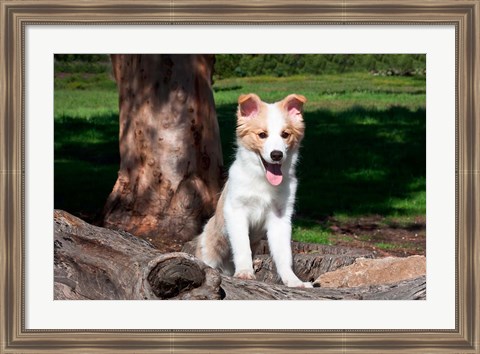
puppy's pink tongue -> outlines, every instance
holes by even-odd
[[[270,184],[274,185],[275,186],[279,185],[282,181],[283,178],[281,170],[281,165],[279,164],[272,164],[266,163],[266,177]]]

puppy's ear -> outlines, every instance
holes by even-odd
[[[302,119],[303,107],[304,103],[308,101],[307,100],[303,95],[293,94],[289,94],[283,101],[283,105],[284,107],[287,111],[290,118],[294,120],[300,120]]]
[[[261,99],[255,94],[251,93],[246,95],[240,95],[238,102],[239,105],[238,110],[238,117],[241,117],[249,119],[256,117],[260,109],[260,105]]]

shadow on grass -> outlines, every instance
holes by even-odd
[[[61,117],[55,120],[54,127],[54,143],[55,147],[54,156],[55,160],[54,167],[54,207],[66,210],[90,222],[94,222],[95,218],[99,215],[108,196],[111,191],[116,180],[120,161],[119,157],[118,140],[119,128],[118,115],[113,114],[109,115],[96,116],[87,120],[69,117]]]
[[[333,214],[346,214],[350,215],[377,214],[389,216],[405,213],[420,213],[425,211],[425,203],[420,198],[419,205],[402,209],[401,200],[412,200],[413,196],[425,192],[426,161],[426,131],[425,110],[411,111],[402,107],[393,107],[387,110],[367,110],[359,107],[336,113],[326,110],[307,112],[305,118],[307,127],[298,168],[299,185],[296,208],[298,216],[303,219],[320,219]],[[55,120],[55,207],[67,210],[90,220],[100,212],[116,180],[119,163],[118,146],[118,115],[97,116],[87,120],[65,117]],[[234,155],[235,114],[236,104],[217,106],[225,166],[230,166]]]
[[[221,92],[234,91],[239,90],[243,87],[239,85],[234,85],[232,86],[228,86],[222,87],[214,86],[213,89],[214,92]]]

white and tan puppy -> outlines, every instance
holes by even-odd
[[[238,100],[237,125],[236,133],[238,146],[235,160],[229,171],[229,177],[220,197],[215,214],[208,222],[198,239],[196,255],[211,267],[219,269],[223,272],[244,279],[255,279],[252,261],[252,252],[260,239],[267,235],[270,251],[280,277],[285,285],[293,287],[312,287],[311,283],[301,281],[292,271],[291,234],[291,222],[297,185],[295,170],[299,146],[304,134],[303,106],[307,99],[303,95],[291,94],[281,101],[271,104],[264,103],[256,94],[240,95]]]

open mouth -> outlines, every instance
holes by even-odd
[[[281,164],[277,163],[278,164],[272,164],[267,162],[260,156],[262,162],[265,168],[266,173],[266,177],[269,183],[274,186],[278,186],[282,181],[283,177],[281,169]]]

